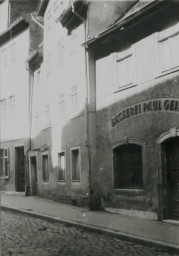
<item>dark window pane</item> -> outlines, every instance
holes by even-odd
[[[0,149],[0,157],[3,157],[3,149]]]
[[[72,180],[76,180],[79,181],[80,179],[80,165],[79,150],[77,149],[75,150],[73,150],[71,151],[72,155]]]
[[[65,155],[64,153],[60,153],[59,155],[58,153],[58,178],[59,182],[61,180],[65,180]]]
[[[43,155],[42,158],[42,162],[43,176],[43,181],[49,181],[49,176],[48,161],[48,155]]]
[[[127,144],[129,145],[124,145],[119,147],[114,150],[114,182],[115,188],[124,188],[128,189],[133,188],[142,188],[143,184],[142,169],[142,151],[141,146],[140,146],[133,144]]]
[[[0,177],[3,177],[4,176],[3,169],[3,158],[0,158]]]
[[[6,177],[9,176],[8,165],[8,159],[6,157],[4,161],[5,161],[5,175]]]

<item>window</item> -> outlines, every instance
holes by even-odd
[[[48,79],[51,74],[51,54],[49,54],[51,53],[47,54],[46,59],[46,76]]]
[[[63,152],[61,153],[59,153],[58,156],[58,181],[64,181],[65,179],[65,153]]]
[[[10,47],[11,60],[11,64],[14,64],[16,61],[16,45],[14,42]]]
[[[1,52],[1,57],[2,55],[1,60],[1,62],[2,68],[6,68],[7,66],[7,49],[3,49]]]
[[[58,43],[58,65],[61,66],[63,65],[64,61],[64,39],[62,38]]]
[[[80,153],[79,149],[71,149],[71,161],[72,177],[72,181],[80,181]]]
[[[42,154],[42,165],[43,179],[44,182],[48,182],[49,180],[49,167],[48,154],[44,154],[43,156]]]
[[[116,83],[116,91],[121,89],[125,87],[129,87],[134,84],[134,53],[133,51],[134,47],[130,47],[130,48],[126,50],[121,52],[115,53],[115,59],[116,63],[115,65]]]
[[[6,100],[4,99],[0,101],[1,105],[1,113],[2,121],[5,121],[6,119]]]
[[[77,90],[77,86],[73,86],[75,87],[72,87],[71,92],[71,101],[72,113],[76,113],[76,112],[78,109],[78,101]]]
[[[113,150],[114,164],[114,187],[117,189],[140,189],[143,187],[143,183],[142,162],[142,147],[138,145],[134,144],[126,144],[128,145],[123,145],[118,147]]]
[[[14,118],[15,114],[15,97],[14,96],[10,96],[8,100],[9,100],[8,105],[9,114],[9,118]]]
[[[8,149],[0,149],[0,178],[8,178],[9,176],[9,168],[8,153]]]
[[[65,114],[65,107],[64,98],[64,94],[61,94],[59,97],[59,107],[60,115],[60,119],[63,119]]]
[[[49,127],[51,123],[50,116],[50,106],[48,105],[46,105],[45,110],[45,115],[46,127]]]
[[[163,73],[168,71],[174,69],[179,66],[179,23],[177,23],[177,24],[160,32],[158,37],[159,55],[159,63],[160,73]]]

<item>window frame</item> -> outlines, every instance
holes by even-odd
[[[112,157],[113,161],[112,163],[113,167],[112,178],[113,190],[117,192],[117,191],[121,192],[128,191],[130,192],[135,191],[144,191],[145,187],[146,182],[147,184],[146,175],[146,146],[144,142],[140,140],[136,139],[131,139],[127,138],[124,140],[122,140],[113,144],[112,147]],[[142,188],[115,188],[114,180],[115,178],[114,171],[115,173],[114,167],[115,169],[114,162],[114,150],[119,147],[122,146],[127,145],[130,144],[134,144],[141,147],[142,161],[142,176],[143,184]]]
[[[77,114],[78,110],[78,87],[77,85],[73,85],[75,86],[71,87],[70,100],[71,98],[71,110],[72,116],[76,114]],[[74,107],[75,105],[75,109]]]
[[[7,48],[3,48],[1,51],[1,65],[2,69],[6,69],[8,65],[8,49]]]
[[[116,52],[113,54],[114,64],[114,77],[115,79],[114,86],[115,84],[114,93],[130,88],[134,86],[136,86],[136,67],[135,63],[136,59],[135,52],[135,44],[132,45],[126,49],[122,51]],[[121,85],[118,84],[118,73],[117,68],[118,63],[125,60],[130,57],[131,57],[131,62],[132,68],[131,79],[132,81],[128,83]]]
[[[11,63],[12,65],[16,63],[16,43],[15,42],[11,44],[10,47],[10,57]]]
[[[8,116],[10,119],[14,119],[15,117],[15,95],[12,95],[8,97]]]
[[[9,153],[9,149],[7,148],[0,148],[0,150],[4,151],[3,152],[3,156],[1,157],[0,155],[0,159],[2,159],[3,167],[3,176],[0,176],[0,179],[9,179],[10,175],[10,168]],[[7,169],[8,175],[6,175],[5,165],[5,161],[7,158]],[[5,150],[7,151],[7,155],[5,155]]]
[[[74,146],[76,147],[71,147],[70,150],[70,158],[71,174],[71,182],[75,184],[77,184],[81,183],[81,153],[80,146]],[[72,151],[76,151],[77,149],[79,152],[79,179],[73,179],[73,164],[72,153],[73,155]]]
[[[65,96],[63,92],[61,95],[60,93],[58,100],[59,98],[58,102],[59,106],[59,110],[60,120],[64,120],[65,118]]]
[[[50,165],[49,156],[49,152],[47,151],[42,153],[41,154],[41,162],[42,176],[42,182],[45,183],[49,183],[50,181]],[[48,165],[48,171],[47,169],[48,173],[48,180],[44,180],[43,164],[43,157],[46,156],[48,157],[48,163],[47,167]]]
[[[172,38],[176,36],[178,37],[178,41],[179,39],[179,22],[177,23],[171,27],[169,27],[161,31],[156,33],[156,44],[157,68],[158,69],[157,72],[156,78],[162,76],[179,70],[179,60],[177,65],[172,67],[172,66],[168,68],[165,70],[162,69],[162,52],[161,54],[162,49],[161,49],[160,45],[167,40],[171,40],[169,39]]]
[[[58,183],[60,183],[61,184],[66,182],[66,151],[64,150],[59,152],[58,153],[58,159],[57,174],[57,179]],[[63,155],[64,157],[64,168],[63,179],[59,179],[59,167],[60,169],[59,160],[59,156],[60,156]]]
[[[1,113],[2,121],[5,121],[7,117],[7,100],[5,99],[1,99],[0,101],[1,107],[0,105],[1,111],[0,110]]]

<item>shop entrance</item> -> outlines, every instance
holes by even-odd
[[[16,147],[15,150],[15,162],[16,178],[16,191],[20,192],[24,192],[25,190],[25,160],[24,151],[24,147]]]
[[[166,146],[166,169],[167,187],[168,207],[168,218],[172,219],[179,220],[179,138],[173,138],[175,139],[171,139],[165,144]]]
[[[37,165],[36,156],[32,156],[34,157],[30,157],[30,161],[31,175],[31,191],[32,195],[35,195],[33,196],[37,195],[38,191],[38,187],[37,172]]]

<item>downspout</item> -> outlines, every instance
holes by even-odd
[[[29,104],[29,112],[28,110],[29,114],[29,147],[26,151],[26,158],[27,156],[26,162],[27,166],[26,170],[25,185],[25,196],[28,196],[30,192],[30,188],[29,171],[28,173],[29,168],[28,161],[29,163],[28,158],[28,154],[31,149],[31,137],[32,115],[32,110],[33,94],[33,86],[34,76],[32,71],[26,66],[26,70],[29,71],[29,100],[28,98]]]
[[[89,205],[89,209],[91,210],[93,209],[92,196],[91,176],[91,158],[90,153],[89,134],[89,110],[88,106],[89,94],[88,95],[89,90],[88,71],[88,59],[86,47],[85,48],[85,83],[86,87],[85,104],[85,136],[87,152],[88,162],[89,171],[88,174],[88,191]],[[81,20],[84,25],[85,35],[85,42],[87,38],[87,26],[86,21],[80,14],[75,11],[73,0],[71,0],[72,13]]]

